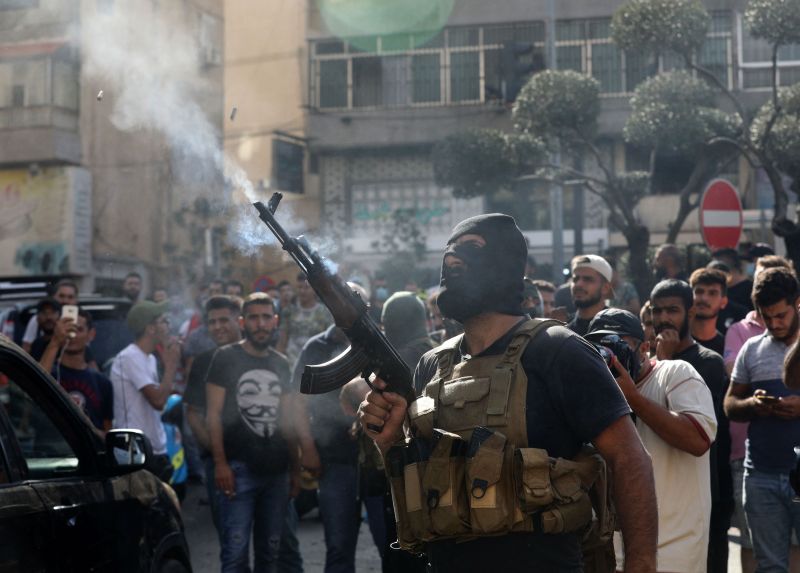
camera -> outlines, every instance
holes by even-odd
[[[616,367],[612,366],[612,360],[615,355],[620,365],[625,368],[633,380],[637,379],[641,366],[636,351],[631,348],[624,339],[615,334],[606,334],[601,339],[591,342],[603,358],[609,368],[616,377],[620,374]]]

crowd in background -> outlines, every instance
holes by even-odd
[[[131,340],[108,364],[97,364],[92,353],[93,317],[83,309],[75,319],[62,317],[62,307],[82,303],[78,285],[67,278],[53,285],[52,294],[39,302],[22,338],[22,345],[64,388],[100,432],[116,427],[141,428],[154,446],[149,468],[183,495],[187,482],[205,483],[211,516],[220,536],[222,571],[246,570],[252,537],[257,571],[277,562],[279,571],[303,571],[296,533],[298,516],[318,504],[325,532],[326,572],[353,571],[363,503],[371,535],[388,571],[424,571],[422,560],[389,548],[396,537],[391,499],[379,458],[354,426],[356,409],[369,388],[356,378],[336,394],[302,397],[298,392],[305,365],[323,363],[345,351],[349,343],[302,274],[253,293],[238,280],[208,280],[189,306],[165,288],[154,288],[148,297],[142,291],[142,277],[132,271],[122,283],[122,294],[133,303],[125,321]],[[619,383],[637,418],[637,430],[654,459],[659,509],[674,508],[673,515],[659,516],[659,531],[681,535],[687,524],[704,529],[693,537],[694,548],[679,544],[658,551],[705,556],[708,571],[727,572],[728,530],[732,522],[740,529],[742,571],[788,570],[791,530],[800,528],[800,504],[794,504],[788,476],[796,461],[782,446],[798,437],[800,411],[790,375],[784,385],[783,362],[797,338],[797,280],[791,263],[759,244],[743,254],[731,248],[715,252],[707,266],[686,269],[684,253],[676,245],[661,245],[653,257],[653,290],[644,297],[618,273],[618,262],[593,254],[573,257],[568,282],[559,286],[536,277],[536,262],[531,256],[526,271],[524,308],[531,317],[556,318],[589,341],[614,348],[608,336],[615,334],[629,343],[631,387]],[[436,305],[436,288],[421,289],[411,281],[402,292],[390,292],[384,280],[376,279],[370,284],[348,283],[369,305],[369,310],[412,370],[422,354],[461,331],[459,323],[442,317]],[[656,402],[688,424],[672,435],[647,408]],[[678,560],[658,570],[684,571]],[[687,474],[705,483],[686,486]]]

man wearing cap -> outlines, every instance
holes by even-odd
[[[639,319],[630,312],[619,309],[606,309],[596,314],[586,336],[587,340],[613,348],[613,343],[623,341],[635,356],[633,361],[618,360],[623,352],[617,348],[612,366],[619,385],[636,417],[636,427],[646,448],[651,455],[658,505],[658,571],[677,573],[690,572],[705,572],[711,504],[709,448],[716,435],[716,419],[710,392],[698,373],[690,364],[680,360],[650,360],[649,346]],[[628,539],[615,533],[615,547],[617,555],[617,571],[625,570]],[[624,361],[629,369],[622,367]]]
[[[613,271],[609,263],[603,258],[597,255],[590,254],[576,257],[572,259],[572,272],[571,291],[572,299],[577,311],[572,320],[567,324],[568,328],[580,335],[584,335],[588,330],[589,324],[596,314],[606,307],[606,302],[613,294],[611,284],[613,276]]]
[[[156,458],[151,466],[162,479],[169,478],[171,466],[166,451],[166,436],[160,417],[161,413],[171,393],[180,357],[180,344],[170,337],[169,322],[165,315],[168,311],[168,304],[143,301],[134,305],[128,313],[127,324],[135,340],[115,357],[110,375],[114,393],[114,427],[140,429],[149,439]],[[159,381],[156,360],[154,353],[158,345],[163,345],[163,375]]]
[[[627,541],[628,571],[655,571],[656,511],[651,465],[628,414],[629,408],[601,358],[586,341],[560,325],[541,324],[525,317],[522,307],[523,279],[527,246],[512,217],[500,214],[474,216],[458,224],[449,237],[443,259],[439,307],[443,315],[463,323],[465,332],[422,356],[415,373],[415,388],[426,388],[421,401],[432,409],[434,426],[447,441],[457,438],[470,443],[469,451],[480,453],[484,443],[499,455],[486,458],[485,467],[472,466],[479,473],[492,466],[499,475],[511,475],[508,465],[522,448],[545,450],[550,457],[574,458],[586,441],[594,444],[615,477],[614,490],[620,526]],[[434,573],[502,571],[506,572],[549,571],[578,571],[583,569],[580,534],[571,529],[546,531],[535,515],[521,511],[518,501],[491,524],[474,519],[465,533],[436,534],[423,546]],[[404,454],[403,423],[409,411],[418,430],[425,431],[419,403],[408,409],[406,400],[396,393],[371,391],[358,409],[361,424],[389,462],[394,496],[403,490],[394,488],[397,476],[393,444]],[[493,486],[491,495],[485,495],[487,481],[477,476],[465,487],[470,511],[497,510],[506,483]],[[407,545],[419,541],[407,511],[399,510],[398,520],[408,533],[402,537]],[[513,364],[511,376],[508,371],[494,364]],[[465,456],[469,465],[471,453],[456,453],[456,457]],[[439,490],[427,489],[430,501]],[[412,491],[412,503],[422,502]],[[383,381],[375,380],[376,387],[384,388]]]

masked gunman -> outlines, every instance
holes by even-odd
[[[359,409],[360,422],[382,452],[392,488],[400,545],[407,550],[426,554],[433,572],[540,571],[582,571],[583,565],[581,540],[592,524],[593,505],[586,494],[604,458],[612,475],[617,516],[625,541],[626,571],[655,571],[657,513],[651,462],[636,432],[627,403],[599,353],[583,339],[554,322],[526,318],[521,307],[527,247],[523,236],[511,216],[491,214],[470,218],[457,225],[447,243],[442,269],[439,305],[443,316],[462,322],[466,331],[422,356],[415,373],[415,387],[424,389],[423,395],[410,406],[396,393],[371,391]],[[403,428],[407,416],[410,421],[408,437]],[[600,456],[588,448],[592,443]]]

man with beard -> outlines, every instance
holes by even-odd
[[[122,289],[123,295],[129,299],[134,305],[139,299],[142,288],[142,278],[140,274],[134,271],[127,273],[124,279]]]
[[[698,343],[722,356],[724,354],[725,338],[717,329],[717,318],[721,310],[728,305],[726,275],[721,271],[709,268],[699,268],[692,273],[689,283],[693,291],[693,296],[695,313],[691,321],[691,334]]]
[[[619,385],[636,417],[636,427],[652,459],[658,505],[658,571],[677,573],[705,573],[709,517],[712,505],[709,484],[709,447],[715,436],[716,420],[709,390],[693,367],[681,360],[651,360],[644,331],[638,318],[628,311],[612,308],[599,312],[593,320],[586,338],[598,344],[608,345],[617,356],[612,364]],[[622,551],[629,541],[616,535],[617,571],[628,570]],[[654,319],[657,325],[666,323],[657,310]],[[627,345],[628,349],[615,347],[621,342]],[[654,308],[662,308],[657,304],[664,299],[657,298]],[[625,367],[621,367],[620,356],[624,359]]]
[[[36,331],[42,334],[33,340],[33,344],[28,344],[26,349],[36,361],[40,360],[52,337],[55,327],[60,315],[61,305],[55,298],[44,298],[37,303],[36,312],[32,319],[36,324]],[[25,347],[24,341],[22,346]]]
[[[22,347],[26,352],[33,353],[33,345],[38,342],[37,354],[33,355],[36,361],[40,358],[44,349],[49,341],[49,336],[52,332],[52,328],[48,331],[43,331],[39,323],[38,312],[37,315],[32,316],[27,325],[22,340]],[[55,300],[58,304],[58,311],[61,305],[78,305],[78,291],[77,283],[70,279],[62,279],[57,282],[54,288],[52,298],[43,299],[50,301]],[[43,342],[36,339],[40,337],[40,332],[44,332],[46,338]]]
[[[711,510],[707,563],[708,571],[714,573],[727,572],[728,547],[727,532],[730,526],[730,516],[733,509],[733,496],[730,463],[730,437],[727,418],[723,409],[723,402],[728,383],[728,377],[721,355],[696,343],[690,332],[690,325],[696,318],[699,311],[694,305],[699,287],[694,290],[684,281],[669,279],[656,284],[651,293],[651,300],[653,324],[656,335],[656,355],[659,360],[683,360],[693,366],[710,391],[716,420],[716,439],[711,446],[710,465]],[[701,269],[700,274],[694,273],[694,278],[710,271]],[[705,294],[699,298],[706,302]]]
[[[548,281],[537,279],[532,282],[538,288],[541,304],[542,316],[549,319],[555,307],[555,298],[556,288],[554,284]]]
[[[449,238],[443,258],[439,306],[443,315],[463,323],[465,332],[422,356],[415,373],[415,387],[425,387],[424,395],[409,409],[405,399],[396,393],[371,390],[359,410],[360,422],[386,459],[391,447],[403,438],[403,423],[409,411],[419,432],[423,429],[422,407],[430,406],[436,428],[457,446],[459,438],[472,444],[473,455],[494,452],[476,478],[469,478],[464,496],[473,515],[468,530],[449,534],[436,531],[424,547],[433,572],[540,571],[579,571],[583,567],[579,532],[572,529],[546,529],[533,523],[536,514],[524,512],[506,482],[498,483],[499,475],[511,476],[514,454],[544,452],[553,458],[575,458],[584,443],[591,441],[606,461],[614,477],[615,502],[625,542],[628,571],[654,571],[657,517],[651,464],[632,423],[627,404],[599,354],[585,340],[560,326],[525,319],[521,306],[527,245],[513,218],[499,213],[473,217],[458,224]],[[406,532],[407,546],[420,543],[422,533],[416,534],[405,511],[398,516]],[[428,490],[428,502],[411,497],[423,507],[435,507],[437,489]],[[498,513],[492,525],[479,520],[483,508]],[[490,482],[479,476],[490,469],[497,474]],[[393,476],[393,496],[404,494],[401,486],[396,490]],[[396,459],[390,456],[387,465],[393,473]],[[582,531],[588,522],[574,523]],[[378,388],[386,388],[381,380],[374,381]],[[467,454],[468,468],[474,459]]]
[[[589,324],[596,314],[606,307],[606,300],[610,298],[612,294],[611,282],[613,277],[613,271],[609,263],[602,257],[590,254],[572,258],[572,269],[571,292],[573,302],[577,310],[572,320],[567,324],[568,328],[580,335],[584,335],[588,330]]]
[[[206,380],[207,426],[214,465],[215,483],[218,489],[221,571],[249,571],[250,539],[252,533],[254,548],[254,572],[275,571],[290,489],[289,468],[297,449],[295,444],[289,442],[293,435],[287,413],[293,408],[289,366],[285,357],[269,347],[277,320],[272,299],[264,293],[253,293],[244,299],[240,324],[244,332],[244,340],[219,348],[213,356]]]
[[[113,417],[113,395],[111,383],[106,377],[95,369],[89,367],[85,358],[85,351],[88,344],[94,339],[96,332],[94,328],[91,315],[85,310],[80,310],[76,322],[68,318],[62,318],[56,323],[52,337],[40,361],[41,366],[53,376],[86,415],[95,427],[104,432],[111,429]]]
[[[800,442],[800,392],[787,388],[782,381],[784,358],[798,337],[798,283],[793,273],[787,268],[771,268],[759,273],[755,281],[752,297],[754,305],[764,322],[767,331],[746,341],[737,356],[725,402],[726,413],[735,421],[750,421],[746,445],[744,485],[744,509],[751,536],[758,571],[788,571],[791,532],[800,530],[800,504],[792,503],[795,495],[790,484],[789,473],[794,470],[797,458],[794,449]]]
[[[677,245],[666,243],[660,246],[657,250],[653,262],[653,270],[656,280],[671,279],[686,280],[687,277],[683,267],[683,257],[681,252]]]

